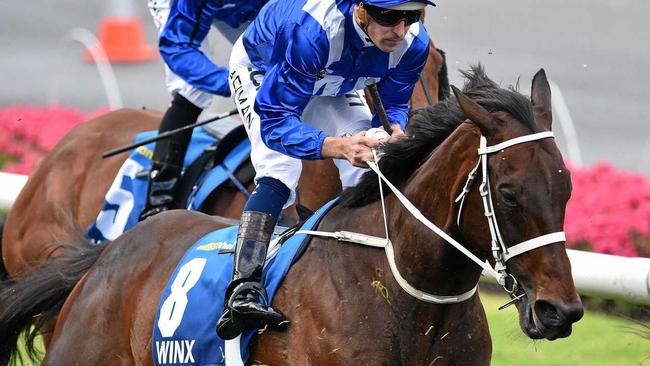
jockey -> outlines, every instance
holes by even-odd
[[[378,116],[373,117],[364,99],[363,90],[367,78],[378,82],[378,89],[392,127],[392,137],[400,137],[407,122],[410,96],[427,59],[429,39],[420,20],[425,6],[433,3],[428,0],[271,0],[260,12],[258,16],[234,45],[230,60],[230,88],[252,144],[251,159],[256,171],[256,187],[244,208],[237,238],[233,279],[227,290],[224,311],[217,324],[217,334],[224,339],[233,339],[246,328],[260,328],[266,325],[277,325],[285,320],[284,315],[270,306],[260,281],[268,245],[277,220],[282,209],[293,203],[303,160],[333,158],[338,169],[343,188],[354,185],[373,156],[371,148],[379,145],[377,141],[364,135],[369,128],[382,126]]]
[[[206,36],[211,29],[216,28],[231,44],[239,37],[267,0],[148,0],[148,7],[156,25],[160,32],[159,43],[160,52],[165,63],[166,84],[173,98],[171,104],[162,119],[158,134],[195,123],[203,109],[210,105],[214,95],[229,97],[230,91],[227,80],[228,69],[214,64],[209,58],[210,46]],[[193,131],[186,131],[156,142],[148,184],[146,203],[139,220],[174,207],[175,189],[181,173],[185,154]]]

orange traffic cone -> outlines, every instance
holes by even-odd
[[[115,63],[125,63],[146,62],[154,60],[158,57],[157,48],[146,44],[142,22],[138,16],[134,15],[134,10],[130,0],[111,0],[109,8],[109,16],[104,17],[101,21],[99,28],[99,43],[96,47],[102,47],[105,53],[107,61]],[[85,61],[90,62],[94,61],[90,51],[87,51],[84,56]]]

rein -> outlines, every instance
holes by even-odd
[[[423,72],[420,75],[420,80],[419,80],[422,86],[426,98],[429,105],[430,106],[434,105],[436,103],[434,103],[431,91],[427,83],[427,80]]]
[[[524,295],[515,296],[519,287],[517,281],[513,275],[508,273],[506,264],[509,259],[537,248],[557,242],[565,241],[565,232],[557,232],[544,235],[522,242],[508,248],[501,237],[494,209],[493,201],[491,196],[488,173],[487,155],[518,144],[554,137],[552,132],[548,131],[519,137],[491,146],[487,146],[487,139],[481,135],[480,146],[478,150],[479,160],[477,164],[470,173],[461,193],[454,202],[460,202],[459,214],[457,220],[458,226],[465,198],[481,165],[483,180],[479,188],[484,207],[484,212],[490,228],[492,254],[495,260],[495,268],[491,266],[487,260],[483,261],[430,221],[382,174],[376,162],[367,162],[370,167],[378,176],[385,231],[385,238],[376,237],[347,231],[328,232],[305,230],[296,232],[303,234],[334,238],[341,241],[376,247],[384,248],[393,275],[403,290],[418,299],[427,302],[440,304],[459,303],[472,297],[476,291],[478,284],[468,291],[454,296],[430,294],[415,288],[408,283],[400,273],[395,260],[393,246],[389,237],[382,181],[387,185],[412,216],[442,238],[483,269],[483,272],[492,275],[504,289],[508,293],[516,297],[500,309],[523,298]],[[510,290],[507,286],[508,276],[513,280]],[[375,161],[379,160],[374,149]]]

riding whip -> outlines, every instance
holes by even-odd
[[[373,79],[366,79],[365,84],[370,93],[371,99],[380,120],[385,131],[390,135],[392,135],[392,129],[388,120],[385,110],[381,101],[376,83]]]
[[[207,120],[199,122],[159,134],[151,138],[129,145],[121,147],[106,151],[102,154],[102,158],[110,157],[121,153],[147,144],[156,141],[168,138],[173,135],[200,126],[225,118],[233,115],[238,113],[237,108],[232,110],[216,116]]]

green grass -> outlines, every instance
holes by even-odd
[[[16,160],[16,158],[12,157],[1,152],[0,153],[0,170],[2,169],[7,162],[11,162]]]
[[[482,292],[481,297],[486,310],[493,342],[493,356],[492,365],[497,366],[523,365],[530,366],[540,365],[551,366],[580,366],[585,365],[594,366],[645,365],[650,366],[650,341],[632,333],[636,329],[641,329],[640,325],[617,317],[594,312],[587,312],[581,321],[574,325],[573,334],[568,338],[551,341],[532,341],[523,334],[518,325],[518,316],[514,306],[498,312],[497,308],[506,301],[506,297]],[[24,362],[24,366],[38,364]]]
[[[582,319],[574,325],[571,337],[552,341],[534,341],[527,338],[519,328],[517,311],[514,306],[498,312],[497,308],[507,300],[505,296],[499,296],[488,293],[480,293],[488,317],[490,330],[493,342],[493,350],[492,365],[498,366],[507,365],[546,365],[550,366],[561,365],[587,365],[591,366],[606,365],[650,365],[650,341],[632,333],[642,326],[618,317],[587,311]]]
[[[15,364],[22,366],[36,366],[40,364],[40,360],[30,360],[27,356],[25,352],[22,336],[19,342],[19,353],[21,357],[22,362],[18,362]],[[43,354],[42,350],[44,350],[42,339],[40,336],[36,340],[35,345],[37,350],[40,350],[42,355]]]

